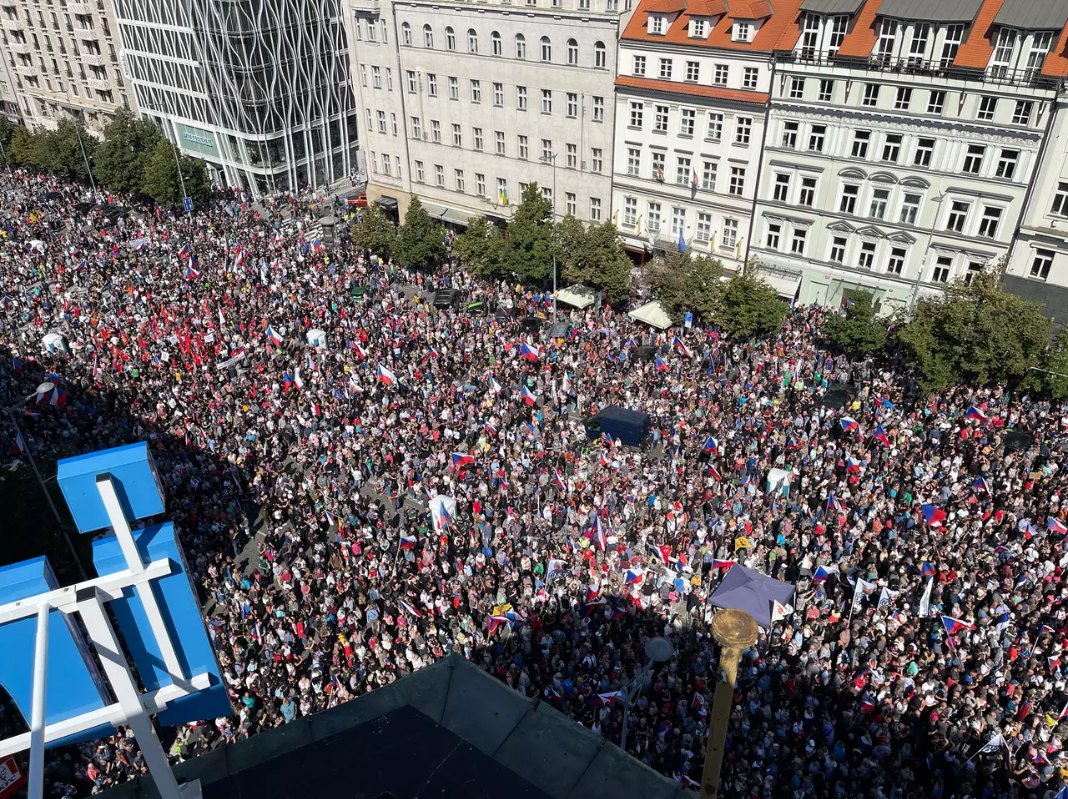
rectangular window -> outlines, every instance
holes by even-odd
[[[528,107],[528,95],[526,86],[516,86],[516,102],[517,110],[522,111],[526,111]]]
[[[895,100],[895,110],[909,110],[912,98],[912,88],[908,87],[898,87],[897,90]]]
[[[948,68],[955,59],[961,43],[963,39],[964,28],[964,24],[953,24],[945,27],[945,33],[943,41],[943,47],[940,60],[940,65],[942,69]]]
[[[541,139],[541,149],[542,153],[541,158],[545,163],[551,163],[554,157],[552,140],[546,139]]]
[[[670,80],[672,76],[672,70],[673,60],[670,58],[659,58],[659,78],[663,80]]]
[[[758,85],[759,75],[759,69],[755,67],[745,67],[743,70],[743,80],[742,85],[744,89],[756,89]]]
[[[827,79],[821,79],[819,85],[818,100],[821,102],[831,102],[833,97],[834,81]]]
[[[789,201],[791,178],[790,174],[779,173],[775,175],[773,187],[773,201],[785,203]]]
[[[691,38],[706,38],[708,29],[707,21],[703,19],[692,19],[690,34]]]
[[[707,160],[703,162],[703,167],[701,187],[704,190],[715,191],[718,167],[716,162]]]
[[[651,154],[652,168],[652,175],[654,179],[660,182],[664,182],[664,176],[666,160],[666,153],[653,151]]]
[[[1032,35],[1025,68],[1029,77],[1033,77],[1041,68],[1050,50],[1053,43],[1053,31],[1036,31]]]
[[[677,159],[676,182],[679,185],[690,185],[691,179],[691,158],[680,156]]]
[[[498,177],[497,180],[497,196],[499,204],[503,200],[509,200],[508,195],[508,184],[506,179]],[[520,184],[519,189],[519,195],[521,198],[525,184]]]
[[[927,60],[927,54],[929,42],[930,26],[928,23],[924,23],[914,22],[912,26],[912,40],[910,46],[910,61],[915,62],[922,62]]]
[[[803,99],[805,82],[804,78],[796,77],[792,77],[790,83],[788,94],[790,99]]]
[[[518,155],[521,160],[529,160],[529,143],[528,136],[520,134],[517,138],[517,143]]]
[[[988,121],[993,120],[995,116],[998,98],[987,95],[981,97],[977,114],[978,120]]]
[[[639,77],[644,77],[646,74],[646,57],[642,55],[633,55],[632,70],[632,75]]]
[[[951,232],[962,233],[966,225],[968,213],[970,209],[970,203],[963,201],[952,201],[946,224],[946,230]]]
[[[724,218],[721,240],[721,246],[724,248],[733,248],[737,245],[739,225],[738,220],[733,218]]]
[[[570,93],[566,93],[566,116],[573,119],[578,117],[578,97],[577,93]]]
[[[914,165],[924,167],[929,167],[932,159],[935,144],[935,140],[930,138],[920,138],[917,142],[917,147],[914,156]]]
[[[730,175],[729,192],[731,195],[740,196],[744,194],[746,171],[745,167],[732,166],[730,170]]]
[[[941,115],[944,108],[946,97],[946,92],[941,90],[932,90],[929,95],[928,102],[927,113],[934,115]]]
[[[441,143],[441,128],[440,121],[436,120],[431,120],[431,138],[434,143]]]
[[[567,143],[565,146],[565,167],[569,169],[578,169],[578,154],[577,145],[572,143]]]
[[[848,30],[850,17],[846,15],[838,15],[831,18],[831,30],[827,45],[828,54],[834,56],[840,47]]]
[[[676,242],[683,233],[685,229],[686,213],[684,208],[676,207],[672,207],[672,213],[671,236]]]
[[[990,207],[988,206],[983,208],[983,213],[979,223],[978,235],[987,238],[996,238],[1002,217],[1003,209],[996,207]]]
[[[871,270],[874,265],[876,246],[875,242],[866,241],[862,241],[858,255],[858,268]]]
[[[707,140],[716,142],[720,141],[722,137],[723,119],[723,113],[709,112],[708,117],[708,127]]]
[[[896,163],[900,155],[900,150],[903,137],[901,134],[887,134],[884,141],[882,156],[884,162]]]
[[[473,130],[473,148],[478,151],[482,151],[484,148],[483,135],[483,131],[481,127],[475,127]]]
[[[372,66],[372,82],[373,88],[377,89],[381,89],[381,69],[377,66]]]
[[[669,119],[669,106],[657,105],[654,108],[654,132],[665,133],[668,131]]]
[[[435,165],[435,178],[437,187],[445,188],[445,176],[444,169],[443,165]]]
[[[854,132],[851,150],[852,158],[863,159],[867,158],[869,144],[871,139],[871,131],[865,130],[858,130]]]
[[[801,228],[794,228],[791,240],[791,253],[804,256],[807,237],[807,229]]]
[[[631,176],[639,176],[641,173],[641,148],[629,147],[627,150],[627,174]]]
[[[486,190],[485,175],[482,173],[476,173],[476,195],[480,197],[486,197]]]
[[[380,110],[376,112],[377,124],[379,133],[384,134],[387,132],[385,112]]]
[[[900,221],[902,224],[915,225],[918,217],[919,208],[921,201],[921,195],[912,193],[905,193],[903,197],[900,215]]]
[[[882,219],[885,217],[890,195],[890,190],[878,188],[873,190],[869,208],[869,216],[876,219]]]
[[[799,123],[794,121],[785,121],[783,128],[783,133],[781,146],[785,148],[796,149],[799,129]]]
[[[887,264],[887,273],[891,274],[900,275],[903,273],[906,257],[906,250],[902,247],[892,247],[890,253]]]
[[[589,214],[591,222],[600,222],[602,218],[601,199],[594,197],[590,197],[590,210]]]
[[[883,18],[881,23],[876,53],[884,65],[889,63],[893,55],[895,44],[897,29],[897,20],[888,18]]]
[[[643,118],[644,106],[642,102],[631,101],[630,108],[629,127],[641,128],[643,124]]]
[[[766,249],[778,250],[781,243],[782,224],[778,223],[773,223],[769,222],[766,227],[765,242]]]
[[[425,175],[424,164],[421,160],[414,161],[415,169],[415,180],[419,183],[425,183]]]
[[[1009,180],[1014,178],[1017,167],[1019,161],[1020,151],[1011,149],[1002,149],[998,161],[996,171],[996,177]]]
[[[798,200],[798,204],[805,207],[812,207],[814,204],[817,182],[815,177],[802,177]]]
[[[1052,203],[1050,214],[1055,216],[1068,217],[1068,181],[1059,181]]]
[[[1033,278],[1044,281],[1048,278],[1054,259],[1054,252],[1046,250],[1036,249],[1031,265],[1029,275]]]
[[[454,179],[456,190],[462,194],[465,190],[465,184],[464,173],[462,169],[454,169]]]
[[[728,66],[721,64],[715,64],[714,68],[713,85],[726,85],[728,82]]]
[[[497,155],[502,156],[506,155],[505,132],[497,130],[499,131],[495,131],[495,150]]]
[[[448,82],[449,98],[454,101],[459,99],[458,80],[456,77],[448,76]]]
[[[1017,36],[1017,32],[1014,28],[1002,27],[999,31],[990,65],[990,72],[995,77],[1005,77],[1012,63]]]
[[[748,117],[738,117],[736,123],[735,140],[735,144],[742,145],[749,145],[751,138],[753,119]]]
[[[707,243],[711,238],[712,214],[705,212],[698,212],[695,239],[698,243]]]
[[[565,192],[565,215],[574,216],[577,214],[577,198],[575,193],[569,192]]]
[[[845,214],[856,215],[856,210],[859,194],[859,185],[853,184],[842,184],[842,191],[839,203],[839,211]]]
[[[986,150],[985,146],[979,145],[968,145],[963,164],[963,172],[970,174],[979,174],[982,168]]]
[[[496,107],[503,107],[503,84],[495,81],[492,86],[493,94],[493,105]]]
[[[696,61],[686,61],[686,82],[699,82],[700,70],[700,63]]]
[[[880,86],[879,84],[865,84],[862,104],[866,107],[875,107],[878,105]]]
[[[411,119],[411,126],[413,138],[422,140],[422,135],[420,118],[414,115]]]
[[[661,207],[660,203],[654,202],[648,202],[648,229],[650,233],[655,233],[659,231],[661,224]]]
[[[938,283],[948,283],[952,270],[952,258],[948,256],[939,256],[932,271],[931,282]]]
[[[603,96],[592,96],[592,114],[594,122],[604,122],[605,114],[605,102]]]
[[[433,97],[438,97],[438,83],[436,74],[428,73],[427,76],[428,96]]]
[[[680,112],[680,122],[679,135],[687,137],[693,137],[695,129],[696,110],[691,108],[683,108]]]
[[[624,197],[624,204],[623,225],[630,227],[635,227],[637,216],[637,208],[638,202],[636,198],[632,197]]]
[[[810,132],[809,143],[808,150],[815,152],[822,152],[824,146],[826,135],[826,125],[813,125]]]
[[[462,139],[461,126],[457,123],[452,123],[452,130],[453,146],[458,147],[462,147]]]
[[[552,91],[543,89],[541,93],[541,112],[545,114],[552,114]]]
[[[1013,124],[1022,125],[1026,125],[1030,124],[1033,108],[1033,103],[1029,101],[1020,100],[1016,101],[1012,121]]]
[[[828,259],[831,262],[840,264],[844,263],[847,241],[846,237],[837,236],[833,237],[829,252]]]
[[[417,84],[416,73],[412,70],[408,70],[406,73],[406,77],[407,91],[414,94],[417,90]]]

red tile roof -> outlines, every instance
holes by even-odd
[[[685,0],[649,0],[646,10],[650,12],[665,13],[672,13],[685,10],[686,6]]]
[[[967,39],[962,43],[952,65],[959,67],[979,69],[986,69],[993,51],[992,32],[992,23],[1003,5],[1005,0],[985,0],[981,6],[972,25]]]
[[[772,15],[771,8],[767,0],[727,0],[728,10],[729,16],[734,19],[751,20],[757,20],[764,19]]]
[[[689,0],[688,5],[687,12],[689,16],[697,17],[704,16],[710,17],[719,16],[727,12],[727,8],[725,0]]]
[[[1059,34],[1055,46],[1046,57],[1041,72],[1042,76],[1057,78],[1068,78],[1068,24]]]
[[[862,7],[854,23],[852,31],[845,36],[838,51],[838,56],[864,58],[869,57],[876,42],[876,12],[881,4],[881,0],[867,0]]]
[[[700,97],[756,104],[767,104],[769,97],[768,93],[738,90],[695,84],[651,79],[629,76],[618,76],[614,85],[619,87],[658,92],[683,94]]]
[[[696,0],[674,19],[663,35],[649,34],[647,25],[649,13],[668,13],[658,6],[667,0],[642,0],[632,17],[621,38],[627,40],[654,43],[662,41],[671,44],[770,53],[778,49],[779,42],[797,31],[799,11],[801,0],[776,0],[774,13],[763,21],[750,43],[731,41],[732,16],[743,19],[762,19],[763,7],[767,7],[767,0],[727,0],[729,11],[718,19],[706,39],[691,38],[688,34],[690,16],[718,16],[723,12],[708,13],[709,9],[722,5],[722,0]],[[740,17],[741,12],[755,16]]]

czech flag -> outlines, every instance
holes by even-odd
[[[461,468],[464,466],[475,463],[474,457],[467,453],[463,453],[453,452],[451,455],[451,466],[455,468]]]
[[[848,472],[855,473],[859,472],[861,468],[861,462],[851,456],[847,456],[846,461],[846,467]]]
[[[718,440],[710,435],[706,440],[703,446],[703,452],[710,455],[718,455],[719,453]]]
[[[636,567],[631,569],[627,569],[625,573],[625,583],[628,585],[637,585],[642,583],[644,579],[644,571],[641,567]]]
[[[673,340],[673,347],[679,351],[684,357],[689,357],[691,353],[680,337],[676,334]]]
[[[283,340],[282,336],[274,330],[272,326],[268,325],[266,332],[267,338],[276,346],[280,345]]]
[[[973,625],[967,623],[961,620],[947,616],[942,616],[941,620],[947,633],[950,634],[955,634],[962,631],[973,629]]]
[[[411,615],[417,617],[421,617],[424,615],[408,602],[400,598],[399,603],[402,609]]]
[[[191,247],[187,244],[184,244],[179,250],[177,254],[180,259],[184,259],[189,258],[192,253]]]
[[[413,550],[417,544],[417,540],[415,536],[402,536],[400,539],[400,549],[405,550]]]
[[[736,560],[718,559],[714,559],[711,564],[711,570],[719,570],[726,572],[736,564]]]
[[[722,478],[721,474],[715,466],[715,465],[710,462],[708,465],[708,472],[710,476],[718,482],[722,482]]]
[[[940,527],[946,518],[946,512],[942,509],[930,504],[923,504],[921,508],[924,518],[928,525],[933,528]]]
[[[925,577],[932,576],[936,573],[936,569],[934,565],[924,560],[921,564],[920,570],[921,576]]]
[[[670,367],[667,361],[658,355],[655,358],[655,368],[658,373],[662,373],[668,371]]]
[[[503,390],[502,387],[496,379],[491,375],[488,379],[488,383],[490,388],[495,394],[499,394]]]
[[[562,489],[566,489],[567,485],[566,481],[560,469],[556,468],[554,474],[554,480],[557,485]]]
[[[522,358],[535,362],[539,361],[540,355],[540,348],[535,345],[523,342],[520,347],[519,353]]]
[[[367,355],[366,349],[357,342],[353,341],[350,346],[350,347],[357,356],[362,359],[366,359]]]
[[[989,487],[987,482],[984,477],[980,476],[976,477],[972,484],[973,489],[985,491],[985,492],[989,493]]]
[[[520,398],[529,406],[534,406],[536,401],[536,397],[527,386],[522,386],[520,393]]]
[[[827,502],[828,508],[832,509],[839,513],[843,513],[843,507],[840,502],[832,492],[828,497],[828,501]]]
[[[597,694],[593,697],[593,704],[598,705],[608,705],[627,697],[624,691],[614,691],[612,692]]]
[[[989,421],[989,417],[981,408],[974,406],[970,406],[965,413],[966,418],[973,419],[977,419],[983,422]]]
[[[185,280],[192,280],[200,277],[201,273],[193,265],[191,261],[186,267],[183,274]]]
[[[602,437],[605,444],[610,448],[614,447],[615,443],[613,438],[610,433],[604,432]]]
[[[836,569],[819,565],[814,572],[812,577],[812,581],[818,584],[828,579],[832,572]]]
[[[859,426],[857,421],[851,417],[845,416],[840,420],[840,424],[843,431],[848,432],[859,430]]]
[[[397,381],[395,374],[388,368],[380,364],[377,368],[377,376],[380,381],[386,385],[389,386],[393,385]]]
[[[885,446],[889,446],[890,442],[889,438],[881,424],[877,424],[874,432],[872,436],[873,439],[881,443]]]
[[[1047,523],[1047,530],[1058,533],[1062,535],[1068,535],[1068,527],[1058,519],[1050,516]]]

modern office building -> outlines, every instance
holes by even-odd
[[[348,55],[339,0],[187,0],[113,0],[123,44],[122,59],[143,116],[156,120],[187,154],[204,159],[217,181],[256,194],[305,186],[324,187],[348,177],[357,169],[358,140],[354,100],[349,82]]]
[[[417,194],[435,217],[460,225],[476,214],[508,219],[526,184],[536,182],[553,200],[555,212],[594,222],[610,220],[616,43],[629,0],[489,0],[481,2],[414,0],[347,0],[346,24],[352,51],[352,81],[363,122],[362,134],[367,160],[370,197],[404,212],[410,197]]]
[[[99,134],[117,109],[133,106],[120,67],[115,22],[110,4],[101,0],[70,2],[66,0],[3,0],[0,4],[4,69],[0,74],[0,102],[4,102],[3,113],[10,119],[21,118],[27,125],[54,128],[61,119],[80,119],[90,132]]]
[[[620,73],[616,81],[616,122],[613,205],[624,242],[630,249],[649,252],[682,246],[692,252],[717,256],[727,268],[738,269],[745,263],[773,72],[773,54],[780,39],[795,20],[799,0],[770,3],[715,0],[654,0],[640,4],[620,40]]]

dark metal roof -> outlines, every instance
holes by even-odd
[[[837,15],[841,15],[846,14],[851,15],[855,14],[865,0],[803,0],[800,6],[802,10],[820,14]]]
[[[1068,21],[1068,4],[1062,0],[1005,0],[994,21],[995,26],[1001,25],[1026,30],[1061,30]]]
[[[1060,329],[1068,320],[1068,288],[1016,276],[1006,275],[1003,279],[1003,286],[1005,290],[1022,298],[1039,304],[1042,308],[1044,314],[1053,321],[1055,331]]]
[[[900,19],[936,22],[968,22],[973,21],[984,0],[884,0],[877,13],[878,15]],[[1045,2],[1053,0],[1041,0]]]

